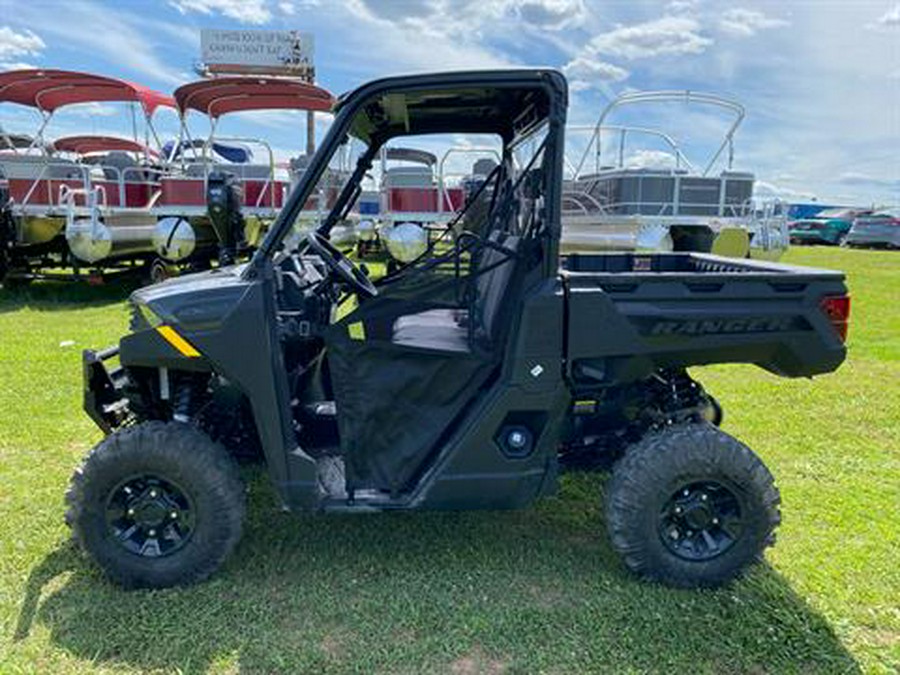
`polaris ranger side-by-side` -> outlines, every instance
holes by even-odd
[[[235,457],[256,454],[264,463],[286,508],[353,512],[398,509],[494,509],[522,507],[556,490],[561,468],[614,466],[606,494],[606,521],[613,546],[631,571],[680,586],[715,585],[729,580],[764,552],[779,521],[779,495],[768,469],[745,445],[718,429],[722,409],[685,368],[710,363],[752,363],[785,377],[810,376],[835,370],[844,359],[849,300],[841,273],[688,253],[559,255],[563,136],[567,102],[566,79],[556,71],[537,69],[421,75],[375,80],[339,100],[329,133],[271,231],[249,263],[175,279],[134,292],[132,331],[110,350],[85,352],[85,409],[107,434],[71,479],[68,519],[78,541],[113,579],[127,586],[162,587],[199,581],[215,571],[239,540],[245,506]],[[492,134],[503,142],[502,160],[439,239],[416,251],[411,243],[406,262],[376,282],[329,242],[328,232],[344,221],[380,148],[394,137],[436,134]],[[333,207],[305,237],[296,218],[321,181],[335,182],[334,158],[357,153]]]

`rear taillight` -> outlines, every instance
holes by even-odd
[[[850,311],[850,295],[842,295],[840,296],[827,296],[823,298],[820,303],[821,310],[827,315],[832,325],[838,334],[842,342],[846,341],[848,331]]]

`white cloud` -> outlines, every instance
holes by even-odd
[[[656,150],[640,149],[631,153],[624,161],[626,167],[631,168],[644,168],[671,169],[676,167],[676,158],[672,153]]]
[[[697,9],[699,5],[699,0],[672,0],[666,5],[665,10],[670,13],[690,13]]]
[[[327,17],[330,25],[343,32],[346,58],[341,67],[346,72],[359,72],[370,76],[392,72],[502,67],[511,65],[510,61],[487,46],[480,31],[484,25],[494,25],[503,7],[475,0],[444,6],[423,0],[407,3],[376,3],[371,0],[345,0],[345,12],[331,11]]]
[[[660,19],[628,26],[619,26],[613,30],[599,35],[592,39],[590,45],[594,52],[634,59],[669,55],[688,54],[700,54],[713,44],[713,40],[700,34],[700,25],[695,19],[685,17],[665,16]]]
[[[458,39],[481,40],[489,33],[492,38],[522,33],[521,28],[533,29],[529,39],[550,37],[540,34],[580,26],[587,16],[584,0],[406,0],[394,2],[378,0],[344,0],[347,7],[357,16],[371,20],[388,21],[395,25],[415,27],[419,35],[453,35]]]
[[[629,71],[616,65],[585,56],[580,56],[573,59],[562,68],[570,82],[570,88],[576,91],[586,90],[592,88],[599,88],[603,83],[623,81],[629,77]]]
[[[876,23],[881,26],[888,27],[900,27],[900,2],[878,19]]]
[[[92,118],[99,117],[111,117],[119,114],[123,112],[113,105],[106,105],[96,102],[88,102],[90,103],[77,104],[66,107],[66,114],[81,117],[88,117]]]
[[[5,58],[23,56],[37,56],[43,51],[46,46],[44,42],[38,35],[27,29],[23,33],[18,33],[8,26],[4,26],[0,28],[0,58]]]
[[[243,23],[260,25],[269,22],[272,18],[272,14],[264,0],[171,0],[170,4],[183,14],[191,12],[197,12],[207,15],[220,14]]]
[[[25,70],[38,68],[35,65],[23,62],[0,62],[0,72],[4,72],[18,70]]]
[[[167,47],[171,41],[153,42],[152,35],[162,28],[162,22],[147,19],[143,16],[92,3],[69,2],[64,4],[55,5],[53,11],[46,11],[46,6],[26,3],[17,6],[17,20],[34,27],[44,35],[54,37],[67,50],[81,51],[96,58],[104,59],[117,70],[129,69],[150,79],[149,84],[180,84],[184,82],[183,73],[167,64]],[[90,30],[73,30],[73,26],[90,26]],[[179,33],[178,29],[173,27],[171,33]]]
[[[281,13],[286,16],[295,16],[298,8],[302,10],[307,10],[319,7],[321,6],[321,0],[294,0],[290,1],[278,2],[278,8]]]
[[[766,29],[780,27],[788,25],[787,21],[781,19],[769,17],[759,11],[740,8],[733,8],[723,13],[718,25],[721,31],[733,36],[748,37],[755,35],[758,31]]]
[[[754,195],[758,198],[775,198],[787,201],[807,201],[816,199],[818,197],[813,193],[804,189],[794,189],[786,186],[760,180],[754,182]]]
[[[583,0],[516,0],[513,4],[519,17],[527,23],[540,28],[550,30],[560,30],[581,24],[585,17],[585,6]]]
[[[857,186],[867,186],[879,188],[900,189],[900,178],[889,178],[881,176],[876,176],[860,172],[852,171],[848,171],[841,173],[838,177],[838,182],[846,185]]]

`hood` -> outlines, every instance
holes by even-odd
[[[246,265],[235,265],[178,277],[133,292],[129,301],[151,322],[178,325],[191,330],[203,330],[221,324],[238,304],[249,287],[256,282],[243,279],[242,273]]]

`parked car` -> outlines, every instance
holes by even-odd
[[[900,248],[900,207],[896,208],[881,210],[870,215],[859,217],[855,220],[852,227],[845,240],[845,245],[853,247],[862,247],[869,246],[873,247]]]
[[[871,210],[843,208],[827,209],[820,212],[814,217],[797,220],[789,223],[789,231],[791,243],[800,244],[823,244],[840,245],[845,239],[853,224],[854,219],[871,214]]]

